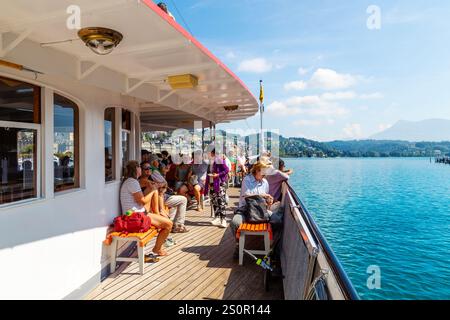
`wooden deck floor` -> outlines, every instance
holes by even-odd
[[[244,262],[244,266],[239,266],[237,261],[233,261],[234,240],[229,229],[221,229],[210,225],[210,208],[206,207],[203,213],[188,211],[186,226],[190,229],[189,233],[172,235],[178,244],[169,249],[170,256],[164,258],[154,264],[146,264],[144,276],[138,275],[138,263],[124,263],[85,298],[92,300],[129,300],[199,300],[208,299],[239,300],[243,299],[254,300],[283,299],[282,286],[280,279],[273,282],[270,292],[265,292],[263,285],[263,279],[264,271],[247,257]],[[231,207],[228,213],[228,219],[232,219],[232,210],[238,199],[238,189],[229,189]],[[152,243],[145,248],[147,253],[152,247]]]

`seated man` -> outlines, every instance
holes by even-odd
[[[265,177],[267,169],[270,169],[270,165],[267,162],[259,161],[254,164],[251,170],[251,174],[247,175],[243,180],[242,185],[239,202],[239,208],[246,208],[246,197],[258,195],[266,199],[267,207],[270,208],[273,204],[274,201],[272,196],[269,193],[269,185]],[[236,235],[236,233],[241,224],[245,222],[245,218],[242,213],[236,212],[231,223],[231,230],[234,238]],[[236,246],[234,254],[234,258],[238,258],[239,244],[236,240]]]
[[[289,180],[289,176],[292,172],[291,171],[285,172],[284,161],[280,159],[279,162],[279,170],[275,169],[272,165],[266,177],[267,182],[268,180],[269,186],[269,194],[277,201],[281,200],[281,195],[282,191],[281,189],[283,182],[285,182]]]

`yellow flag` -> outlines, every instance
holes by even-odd
[[[260,80],[260,96],[259,98],[262,105],[264,102],[264,91],[262,82],[264,81]]]

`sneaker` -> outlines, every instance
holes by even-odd
[[[221,224],[221,218],[219,217],[217,217],[215,218],[211,221],[211,224],[214,226],[220,226]]]
[[[172,239],[174,238],[170,238],[166,239],[165,243],[165,247],[171,247],[175,245],[176,244],[174,240]]]
[[[223,219],[222,220],[219,226],[221,228],[226,228],[228,227],[226,219],[225,218]]]

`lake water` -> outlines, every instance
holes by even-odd
[[[431,163],[429,159],[344,159],[304,159],[286,160],[287,166],[296,170],[290,182],[311,213],[337,256],[362,299],[450,299],[450,166]],[[369,266],[378,266],[381,271],[381,289],[372,290],[367,287],[367,281],[370,275],[366,272]]]

